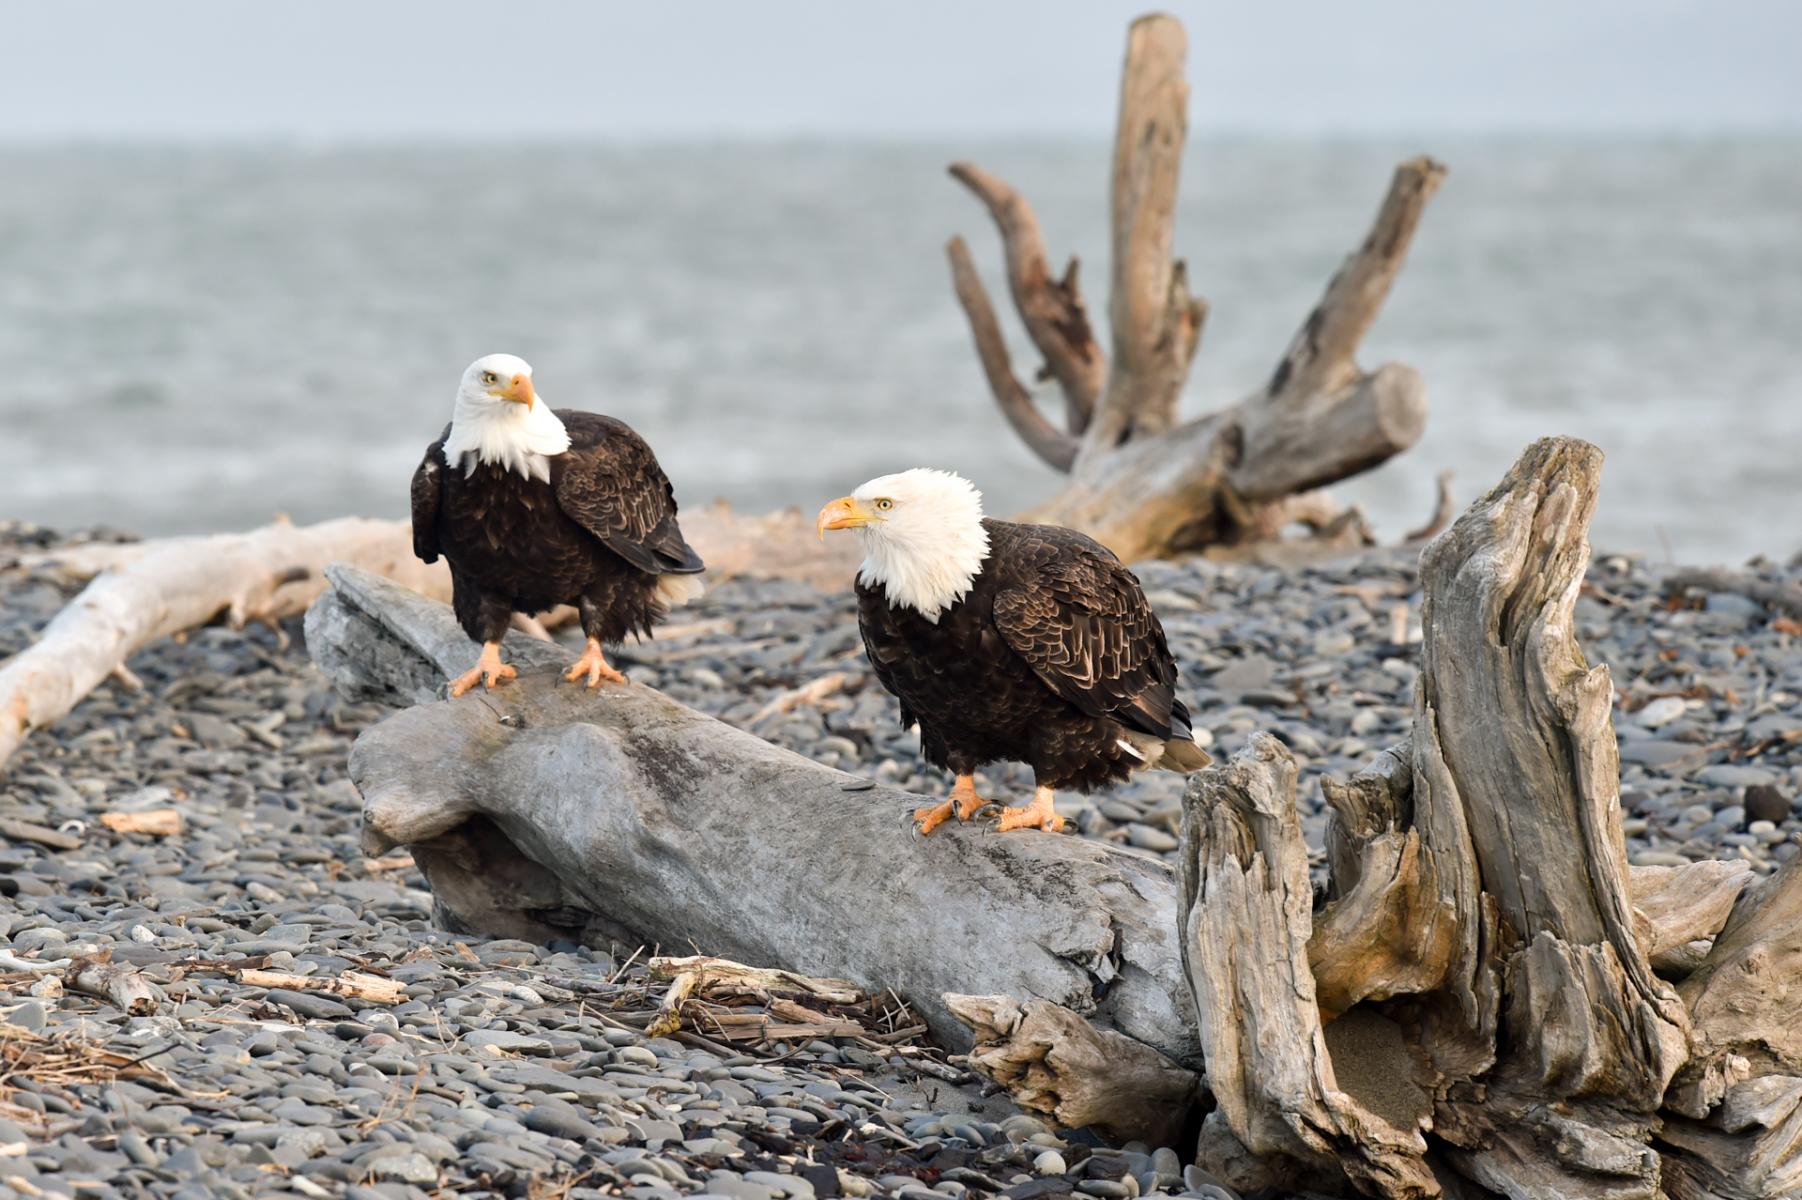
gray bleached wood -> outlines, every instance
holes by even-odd
[[[1237,758],[1190,781],[1181,849],[1183,948],[1216,1100],[1197,1149],[1203,1165],[1244,1187],[1291,1186],[1333,1168],[1369,1194],[1404,1197],[1458,1194],[1474,1185],[1520,1200],[1726,1196],[1769,1200],[1794,1193],[1801,1132],[1802,864],[1754,884],[1744,863],[1629,869],[1622,836],[1608,671],[1588,664],[1574,639],[1572,613],[1586,563],[1601,455],[1586,443],[1554,438],[1531,446],[1504,480],[1425,550],[1422,666],[1413,734],[1345,784],[1327,783],[1329,887],[1315,910],[1293,806],[1293,765],[1280,742],[1257,736]]]
[[[816,764],[681,706],[641,684],[593,692],[559,683],[562,650],[509,635],[505,653],[521,670],[517,682],[435,703],[446,674],[466,665],[470,646],[446,607],[355,569],[330,569],[331,588],[308,615],[308,641],[322,669],[353,694],[416,704],[359,737],[350,773],[365,798],[365,849],[372,853],[411,844],[448,923],[477,932],[689,949],[897,990],[952,1045],[968,1046],[970,1037],[941,999],[946,992],[981,991],[1046,998],[1192,1065],[1197,1057],[1193,1020],[1177,980],[1173,883],[1165,866],[1148,856],[1079,839],[1036,833],[1001,836],[976,823],[918,838],[909,815],[922,800]]]
[[[1787,1200],[1802,1194],[1802,1076],[1767,1075],[1731,1084],[1708,1119],[1701,1121],[1672,1116],[1667,1118],[1659,1139],[1665,1146],[1665,1189],[1672,1200]]]
[[[1695,1020],[1698,1046],[1695,1059],[1685,1068],[1685,1077],[1697,1075],[1730,1054],[1743,1057],[1755,1073],[1781,1072],[1802,1077],[1802,858],[1787,863],[1776,874],[1743,890],[1702,965],[1678,987]]]
[[[1195,996],[1208,1080],[1218,1107],[1206,1120],[1230,1128],[1235,1155],[1201,1162],[1241,1188],[1266,1183],[1238,1175],[1238,1146],[1257,1156],[1282,1156],[1318,1169],[1336,1166],[1363,1189],[1382,1196],[1413,1198],[1439,1195],[1420,1126],[1430,1114],[1427,1093],[1405,1083],[1415,1073],[1399,1034],[1368,1039],[1382,1061],[1372,1063],[1368,1076],[1403,1081],[1362,1100],[1342,1087],[1334,1066],[1351,1062],[1330,1052],[1309,960],[1313,892],[1309,882],[1307,853],[1295,807],[1296,765],[1279,740],[1260,732],[1228,764],[1194,777],[1186,796],[1181,860],[1181,942],[1185,971]],[[1213,1139],[1203,1136],[1204,1156]]]

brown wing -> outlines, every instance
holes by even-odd
[[[1187,713],[1175,696],[1176,666],[1161,626],[1134,576],[1100,545],[1070,531],[1046,529],[1026,534],[1023,549],[1033,565],[996,594],[992,619],[1005,641],[1055,693],[1089,716],[1112,718],[1157,737],[1190,736]]]
[[[643,571],[653,574],[687,574],[701,572],[705,565],[684,539],[679,526],[673,488],[648,445],[624,423],[605,416],[571,410],[557,410],[572,440],[569,451],[553,459],[553,483],[559,507],[610,549]]]
[[[437,518],[442,491],[442,474],[446,466],[442,447],[449,433],[448,425],[440,438],[429,446],[411,481],[410,491],[412,540],[416,556],[428,564],[435,563],[441,552],[437,531]]]

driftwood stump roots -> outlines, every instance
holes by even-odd
[[[1555,438],[1533,445],[1500,484],[1425,549],[1422,566],[1424,638],[1413,735],[1344,785],[1328,785],[1330,885],[1317,908],[1294,806],[1295,766],[1280,741],[1260,734],[1235,760],[1198,777],[1188,793],[1181,864],[1182,947],[1215,1100],[1201,1141],[1202,1164],[1249,1187],[1339,1173],[1365,1193],[1391,1198],[1471,1194],[1471,1185],[1514,1198],[1703,1196],[1766,1197],[1793,1194],[1802,1126],[1802,869],[1793,864],[1752,887],[1744,864],[1700,863],[1677,869],[1629,869],[1622,837],[1609,672],[1587,663],[1573,635],[1572,612],[1585,567],[1602,456],[1587,443]]]

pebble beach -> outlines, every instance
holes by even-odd
[[[1089,1130],[1057,1130],[986,1090],[955,1058],[909,1034],[899,999],[850,1017],[855,1034],[734,1040],[693,1031],[647,1035],[663,986],[645,973],[653,948],[482,940],[435,929],[424,879],[403,854],[369,861],[358,850],[360,800],[345,771],[352,741],[386,712],[340,699],[310,663],[298,620],[277,627],[207,628],[148,647],[53,729],[34,734],[0,776],[0,1189],[27,1196],[139,1197],[720,1196],[754,1200],[843,1196],[1236,1196],[1167,1147],[1110,1144]],[[1575,611],[1579,642],[1613,673],[1628,858],[1644,866],[1733,857],[1765,874],[1802,851],[1802,623],[1738,591],[1667,587],[1672,568],[1598,553]],[[1138,571],[1183,669],[1179,688],[1217,760],[1267,729],[1295,752],[1304,832],[1318,853],[1327,819],[1319,779],[1346,776],[1405,735],[1411,722],[1421,611],[1412,552],[1386,551],[1320,568],[1148,563]],[[826,764],[929,794],[948,790],[865,667],[851,596],[785,580],[732,579],[677,615],[657,640],[625,647],[616,660],[634,681]],[[1175,858],[1184,781],[1150,773],[1111,793],[1058,798],[1075,834]],[[53,532],[0,523],[0,660],[17,651],[80,587],[51,568],[4,567],[10,556],[55,544]],[[138,1016],[60,983],[70,962],[110,955],[161,990],[156,1010]],[[182,828],[165,835],[114,832],[100,817],[175,808]],[[318,990],[304,983],[350,972],[399,985],[382,1000]],[[1023,767],[985,772],[986,795],[1018,804],[1031,790]],[[1802,564],[1749,567],[1765,581],[1802,585]]]

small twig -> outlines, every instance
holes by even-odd
[[[1404,539],[1404,545],[1425,542],[1435,536],[1449,524],[1455,514],[1455,506],[1450,484],[1453,478],[1453,471],[1443,470],[1436,476],[1436,495],[1435,506],[1427,523],[1421,527],[1407,534]]]
[[[1778,581],[1768,581],[1747,573],[1713,570],[1690,570],[1676,573],[1666,578],[1663,585],[1667,594],[1675,595],[1687,590],[1734,593],[1745,596],[1792,618],[1802,619],[1802,585]]]
[[[767,703],[754,714],[746,725],[756,727],[773,716],[791,711],[801,706],[817,704],[842,689],[849,677],[846,672],[836,671],[818,677],[801,686],[782,693]]]

